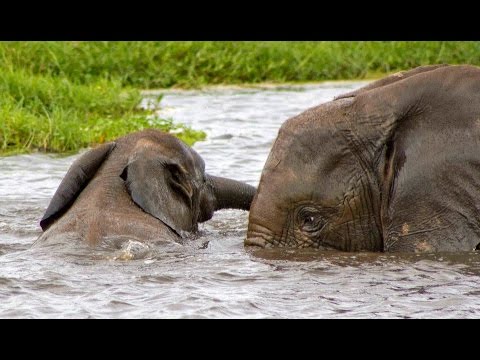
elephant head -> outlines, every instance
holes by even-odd
[[[410,71],[393,75],[329,102],[310,109],[286,121],[280,129],[263,170],[258,189],[250,210],[246,244],[264,247],[280,246],[300,248],[309,247],[347,251],[454,251],[475,249],[480,239],[480,69],[472,66],[454,66],[437,65],[417,68]]]
[[[163,222],[178,233],[185,231],[189,232],[197,230],[197,223],[211,219],[215,210],[226,208],[235,208],[248,210],[256,188],[234,180],[212,176],[205,173],[205,165],[203,159],[192,149],[173,136],[163,138],[161,142],[145,137],[138,141],[128,161],[120,176],[126,183],[127,188],[134,202],[145,211]]]
[[[74,206],[82,200],[85,208],[92,207],[101,208],[108,212],[124,213],[125,218],[129,217],[131,206],[140,208],[146,213],[160,221],[178,234],[195,231],[198,223],[210,219],[215,211],[224,208],[235,208],[248,210],[255,191],[254,187],[235,180],[206,175],[204,161],[195,151],[173,136],[156,130],[147,130],[125,136],[111,143],[101,145],[87,152],[73,163],[55,194],[40,223],[44,231],[67,211],[75,211]]]

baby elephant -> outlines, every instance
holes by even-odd
[[[196,232],[199,223],[210,219],[216,209],[233,208],[248,210],[256,189],[246,184],[233,180],[206,175],[203,159],[192,149],[170,134],[151,129],[124,136],[113,142],[101,145],[85,153],[73,163],[53,197],[40,223],[44,232],[37,241],[37,245],[52,237],[69,236],[83,239],[94,246],[106,237],[119,236],[138,241],[179,240],[184,232]]]

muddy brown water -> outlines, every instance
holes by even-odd
[[[480,253],[413,255],[277,250],[246,250],[243,245],[247,224],[247,212],[228,210],[217,212],[212,220],[201,225],[199,235],[180,244],[157,248],[127,241],[119,249],[110,239],[101,247],[94,249],[67,239],[61,243],[39,248],[30,247],[41,231],[38,222],[68,167],[78,155],[63,157],[35,154],[0,158],[0,317],[9,318],[240,318],[480,318]],[[334,96],[366,84],[357,82],[334,82],[319,84],[265,88],[221,88],[198,91],[164,91],[162,115],[206,131],[209,139],[194,146],[205,160],[208,173],[235,178],[257,186],[263,165],[281,123],[289,117],[319,103],[331,100]],[[145,105],[151,96],[146,95]]]

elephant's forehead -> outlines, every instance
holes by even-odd
[[[310,198],[314,197],[325,198],[340,196],[348,185],[348,179],[352,178],[357,170],[357,161],[349,146],[344,133],[344,127],[349,124],[345,121],[346,106],[352,103],[351,98],[344,101],[338,101],[338,104],[327,103],[309,110],[287,121],[281,128],[270,153],[262,173],[265,186],[280,187],[284,189],[285,196],[289,197],[293,194],[299,198]]]
[[[282,130],[279,134],[273,146],[268,158],[266,165],[267,169],[272,170],[285,168],[299,170],[306,168],[312,169],[325,166],[333,158],[337,158],[345,155],[346,149],[345,139],[332,127],[327,124],[325,126],[293,128]]]
[[[343,140],[340,129],[344,129],[349,125],[346,121],[346,116],[353,101],[352,99],[342,99],[325,103],[307,110],[300,114],[285,121],[281,127],[272,150],[277,158],[285,158],[292,154],[295,159],[304,155],[319,154],[328,152],[333,148],[343,144]]]
[[[169,139],[166,141],[162,141],[154,140],[147,138],[140,138],[135,145],[135,150],[141,149],[145,149],[157,151],[160,151],[165,154],[169,153],[174,154],[179,154],[186,155],[189,153],[187,148],[186,150],[185,146],[182,146],[182,142]]]
[[[160,141],[154,140],[147,138],[142,138],[136,141],[134,151],[135,153],[151,152],[154,154],[160,154],[166,157],[177,160],[185,165],[190,168],[194,169],[194,158],[191,153],[190,149],[177,139],[168,139],[171,141]]]

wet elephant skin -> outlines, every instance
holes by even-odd
[[[246,244],[250,246],[334,249],[345,251],[389,251],[412,252],[465,251],[477,249],[480,242],[480,68],[467,65],[431,65],[392,75],[306,111],[286,121],[280,129],[263,170],[257,192],[251,206]]]

